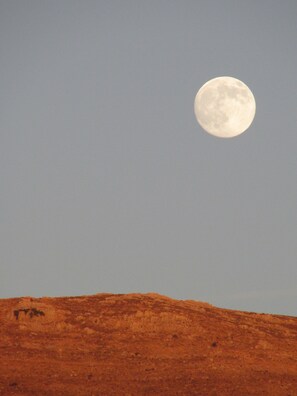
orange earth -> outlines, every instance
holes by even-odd
[[[125,295],[100,294],[92,296],[53,298],[17,298],[0,300],[0,395],[53,395],[58,396],[91,395],[136,395],[233,395],[237,396],[254,395],[297,395],[297,318],[293,317],[251,313],[217,308],[205,303],[175,300],[156,294],[129,294]]]

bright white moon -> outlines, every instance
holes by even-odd
[[[236,136],[242,133],[249,128],[254,118],[256,110],[256,106],[255,99],[250,89],[241,81],[235,78],[225,76],[212,79],[205,83],[199,90],[195,98],[194,109],[197,120],[203,129],[209,133],[217,137],[228,138]]]

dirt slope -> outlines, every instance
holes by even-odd
[[[57,298],[19,298],[0,300],[0,395],[53,395],[57,396],[78,395],[171,395],[273,395],[297,395],[297,318],[235,311],[216,308],[205,303],[190,301],[179,301],[155,294],[133,294],[123,295],[100,294],[92,296]]]

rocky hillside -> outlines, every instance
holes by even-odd
[[[0,395],[53,395],[57,396],[92,395],[100,396],[119,395],[220,395],[279,395],[290,396],[297,395],[297,318],[220,309],[204,303],[189,301],[179,301],[155,294],[131,294],[125,295],[100,294],[92,296],[57,298],[17,298],[0,300]]]

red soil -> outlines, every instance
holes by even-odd
[[[129,395],[219,395],[273,395],[297,395],[297,318],[291,317],[243,312],[216,308],[208,304],[191,301],[179,301],[155,294],[133,294],[123,295],[99,294],[92,296],[57,298],[17,298],[0,300],[0,395],[49,395],[62,396],[86,395],[90,396]]]

